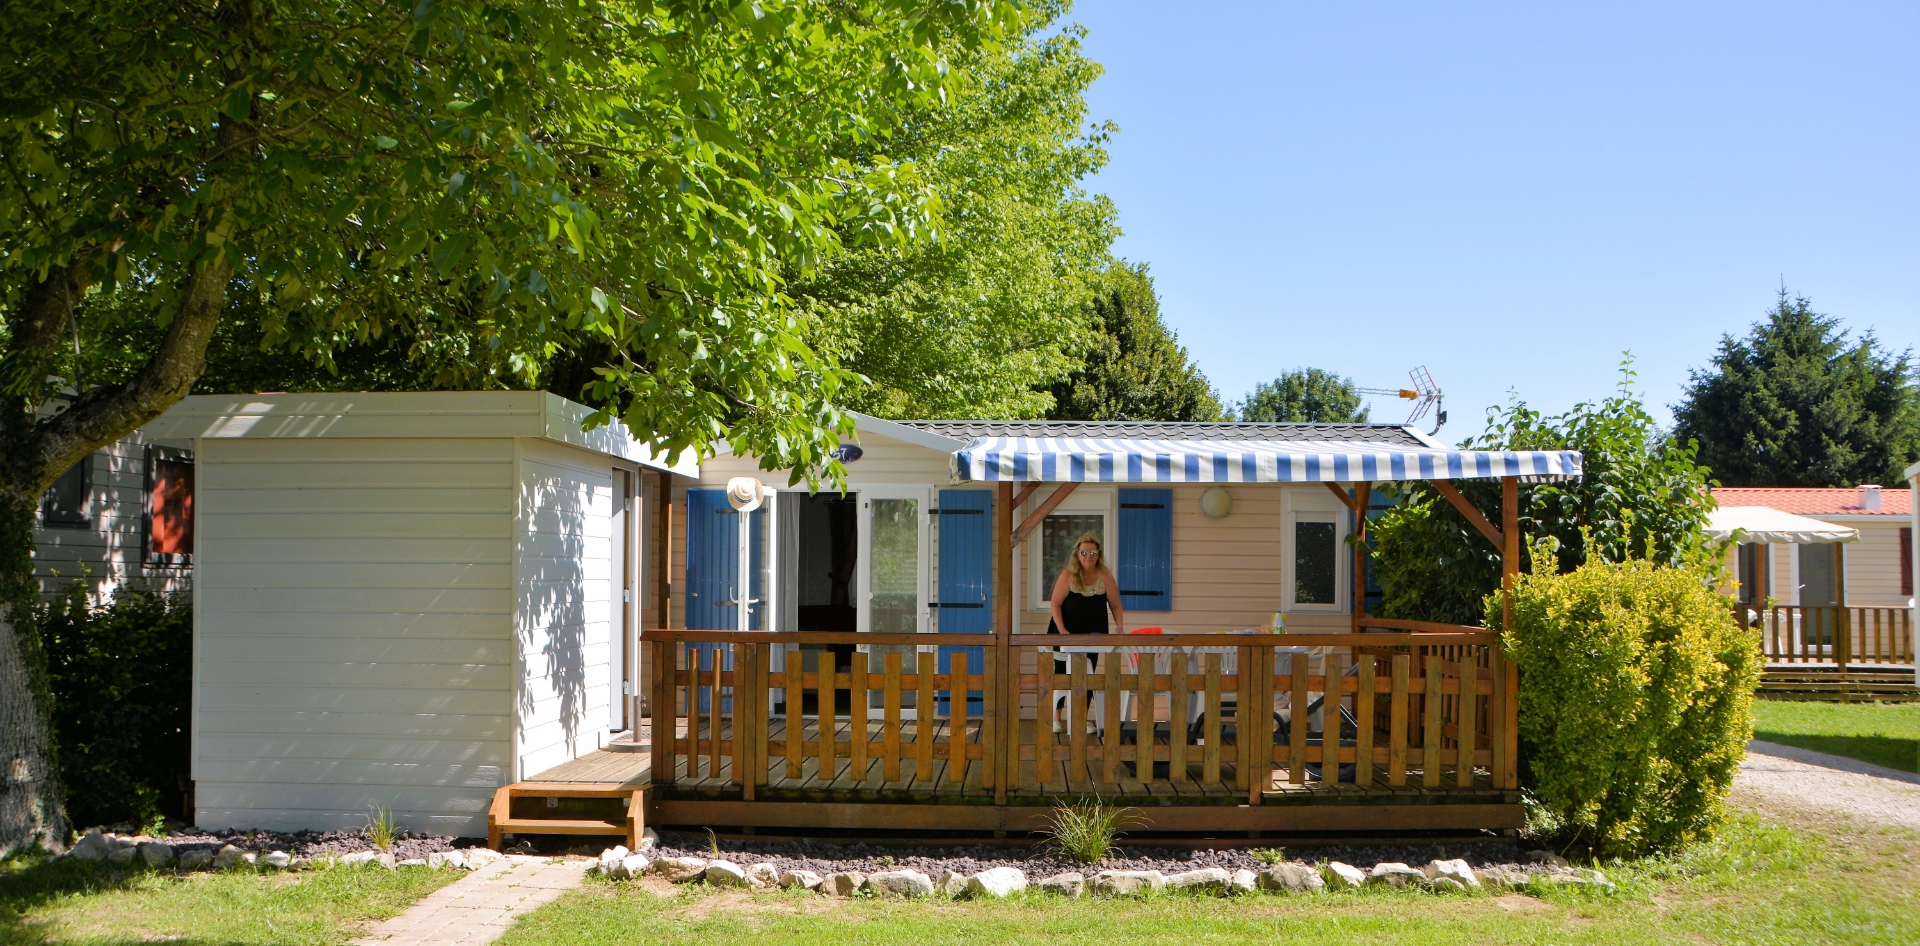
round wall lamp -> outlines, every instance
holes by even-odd
[[[1220,519],[1225,517],[1231,512],[1232,502],[1230,493],[1222,487],[1216,486],[1204,491],[1200,497],[1200,507],[1203,514],[1212,519]]]

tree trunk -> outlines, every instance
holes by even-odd
[[[52,699],[33,611],[39,593],[33,569],[33,523],[40,496],[60,475],[101,447],[116,441],[155,418],[187,394],[204,370],[206,353],[234,270],[225,259],[215,258],[190,275],[164,339],[144,367],[124,384],[83,391],[65,412],[41,419],[36,414],[39,385],[23,386],[30,394],[0,396],[0,643],[0,854],[36,844],[58,850],[68,834],[51,730]],[[43,283],[28,290],[9,318],[10,339],[0,378],[43,370],[88,282],[83,269],[55,266]]]

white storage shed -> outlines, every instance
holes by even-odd
[[[440,834],[484,836],[488,803],[497,788],[604,746],[638,719],[639,657],[635,634],[651,617],[656,589],[641,579],[644,539],[658,530],[640,514],[673,474],[698,475],[694,463],[674,472],[657,461],[620,425],[582,432],[587,407],[536,391],[190,396],[144,429],[154,441],[191,442],[196,462],[193,595],[195,611],[192,771],[196,822],[206,828],[330,829],[363,825],[374,807],[390,808],[400,826]]]

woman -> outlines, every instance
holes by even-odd
[[[1124,611],[1116,581],[1104,561],[1101,542],[1092,532],[1080,536],[1066,566],[1057,578],[1050,599],[1052,615],[1048,629],[1048,634],[1109,634],[1108,613],[1110,608],[1113,618],[1113,633],[1124,634]],[[1055,656],[1055,672],[1062,675],[1070,673],[1068,655]],[[1088,673],[1099,669],[1098,654],[1086,654]],[[1062,696],[1055,700],[1056,716],[1064,700]],[[1053,730],[1060,730],[1057,718]]]

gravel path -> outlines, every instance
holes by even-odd
[[[1776,800],[1800,806],[1811,805],[1885,824],[1920,828],[1920,775],[1893,770],[1847,758],[1755,740],[1749,744],[1749,753],[1736,778],[1736,785],[1756,791]]]

